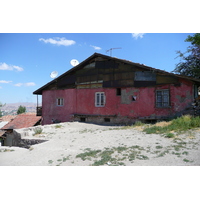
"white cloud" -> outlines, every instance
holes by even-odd
[[[23,68],[22,68],[18,66],[14,66],[12,67],[18,71],[23,71]]]
[[[5,84],[10,83],[13,81],[10,81],[0,80],[0,83],[7,83]]]
[[[22,71],[25,70],[21,67],[12,65],[9,65],[5,63],[0,63],[0,70],[8,70],[12,71],[13,70]]]
[[[28,82],[26,83],[20,83],[14,84],[14,86],[19,87],[23,86],[30,87],[28,86],[33,86],[37,85],[33,82]]]
[[[24,84],[22,83],[16,83],[18,84],[14,84],[14,86],[19,87],[20,87]]]
[[[101,50],[101,47],[96,47],[98,46],[89,45],[92,47],[96,50]]]
[[[63,37],[61,38],[57,37],[55,38],[50,38],[48,39],[40,38],[39,41],[44,41],[42,42],[47,43],[54,44],[59,46],[63,45],[64,46],[68,46],[72,45],[76,43],[74,40],[68,40]]]
[[[143,37],[145,33],[132,33],[132,37],[136,39],[137,40],[139,38],[143,38]]]
[[[26,86],[33,86],[37,85],[33,82],[29,82],[24,84]]]

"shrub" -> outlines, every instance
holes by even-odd
[[[143,126],[145,124],[140,121],[136,121],[134,125],[135,126]]]
[[[61,125],[56,125],[55,128],[61,128],[63,126]]]
[[[195,128],[200,127],[200,117],[193,117],[189,115],[185,115],[185,116],[180,117],[176,119],[172,120],[171,124],[168,125],[163,127],[155,126],[157,125],[144,129],[144,130],[147,134],[158,133],[164,133],[172,131],[187,131],[187,130]],[[172,137],[174,136],[171,134],[166,135]]]
[[[128,159],[129,157],[129,161],[135,160],[136,158],[137,152],[134,152],[130,153]]]
[[[100,153],[101,159],[97,161],[94,162],[93,165],[94,166],[104,165],[109,162],[115,162],[116,160],[110,156],[115,152],[112,150],[106,150]]]
[[[76,157],[77,158],[81,158],[84,162],[87,158],[88,160],[88,157],[96,157],[96,155],[100,152],[102,151],[100,150],[88,150],[87,148],[87,152],[78,154]]]
[[[36,133],[32,135],[34,135],[41,134],[43,130],[42,129],[41,127],[38,127],[34,129],[34,133]]]
[[[165,137],[170,138],[174,138],[176,136],[172,133],[167,133],[166,135],[165,133]]]
[[[162,149],[164,147],[160,146],[156,146],[156,149]]]

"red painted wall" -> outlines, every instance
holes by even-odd
[[[52,118],[60,120],[63,122],[70,121],[70,116],[75,113],[81,114],[108,115],[127,116],[131,118],[143,117],[152,116],[169,116],[181,111],[185,109],[193,100],[193,87],[192,83],[188,81],[182,80],[181,86],[175,86],[172,84],[170,84],[158,87],[132,88],[122,88],[121,96],[116,96],[116,89],[112,88],[106,89],[107,88],[91,89],[74,89],[56,90],[52,90],[44,91],[42,96],[43,96],[42,106],[43,124],[50,124]],[[155,103],[155,91],[161,89],[170,89],[170,98],[171,106],[168,108],[156,108]],[[106,100],[105,107],[95,107],[95,92],[105,92]],[[56,106],[56,98],[64,98],[64,106]],[[132,101],[132,96],[136,96],[136,101]]]
[[[42,114],[43,120],[42,124],[51,124],[53,119],[61,120],[63,122],[70,121],[70,114],[74,112],[76,104],[74,103],[75,97],[75,90],[73,89],[68,89],[66,90],[49,90],[43,91],[42,96]],[[56,99],[58,98],[63,98],[64,100],[64,106],[57,106]]]

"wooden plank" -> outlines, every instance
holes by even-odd
[[[134,87],[146,87],[155,86],[156,85],[156,81],[134,81]]]
[[[159,84],[175,84],[179,83],[178,78],[173,76],[167,75],[158,75],[157,73],[156,79],[156,83]]]

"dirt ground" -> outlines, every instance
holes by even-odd
[[[200,166],[200,130],[191,130],[182,134],[178,135],[174,138],[167,138],[159,134],[147,134],[143,132],[141,127],[115,126],[109,126],[75,122],[68,123],[64,123],[42,126],[37,127],[42,129],[42,133],[34,135],[36,127],[22,129],[16,129],[17,132],[21,133],[23,139],[40,139],[48,141],[38,144],[32,145],[29,149],[17,147],[10,147],[0,146],[0,165],[3,166],[94,166],[92,165],[101,166]]]

